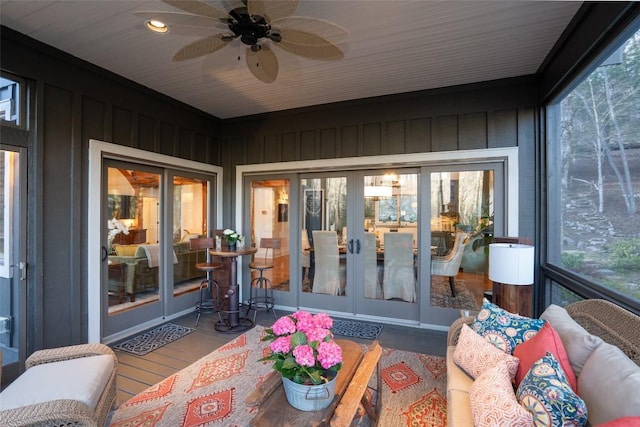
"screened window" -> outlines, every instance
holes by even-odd
[[[26,107],[25,96],[25,85],[21,79],[13,77],[3,73],[0,77],[0,124],[21,128],[25,128]]]
[[[580,281],[615,298],[629,299],[640,306],[640,26],[635,27],[636,32],[624,41],[613,54],[606,58],[587,76],[556,104],[550,107],[549,164],[548,172],[549,204],[548,241],[550,263],[576,274]]]

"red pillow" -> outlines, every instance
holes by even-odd
[[[520,362],[515,377],[515,384],[517,388],[520,383],[534,363],[545,355],[547,351],[553,354],[556,359],[558,360],[573,391],[577,393],[577,383],[576,378],[561,340],[559,336],[549,322],[545,322],[540,331],[530,339],[516,346],[513,355],[519,358]]]
[[[600,424],[596,427],[640,427],[640,416],[627,416],[629,417],[624,417],[612,420],[603,424]]]

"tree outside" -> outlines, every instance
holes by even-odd
[[[561,246],[561,265],[613,290],[640,300],[640,156],[640,31],[637,31],[612,55],[561,101],[561,170],[558,178],[561,188],[562,233]]]

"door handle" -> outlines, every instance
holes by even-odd
[[[10,265],[10,267],[14,267],[19,269],[20,273],[19,280],[26,280],[26,274],[27,266],[26,262],[22,261],[20,262],[17,263],[19,264],[14,264]]]
[[[353,239],[350,239],[348,245],[348,249],[349,253],[353,254]]]
[[[361,244],[359,239],[357,239],[356,242],[356,254],[360,254],[361,248]]]
[[[108,252],[106,247],[103,246],[101,247],[102,253],[101,261],[105,261],[106,260],[108,256]]]

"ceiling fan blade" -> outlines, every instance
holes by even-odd
[[[274,44],[292,53],[306,58],[326,60],[338,60],[343,59],[344,54],[340,48],[323,37],[304,31],[290,29],[286,28],[281,30],[282,42]]]
[[[349,33],[345,28],[331,22],[321,19],[299,16],[291,16],[271,23],[272,26],[298,30],[320,35],[334,43],[338,43],[344,41],[347,37]]]
[[[275,81],[277,77],[279,68],[277,58],[273,52],[266,46],[262,46],[262,48],[255,53],[250,47],[246,49],[246,62],[251,72],[256,78],[265,83],[271,83]]]
[[[290,16],[297,8],[299,0],[247,0],[247,8],[251,16],[252,15],[258,15],[264,17],[268,23]]]
[[[173,56],[173,61],[178,62],[203,56],[216,51],[226,46],[227,42],[223,41],[219,35],[214,35],[198,40],[183,47]]]
[[[198,0],[163,0],[163,2],[180,9],[194,14],[217,19],[224,19],[228,18],[228,13],[211,5]]]

